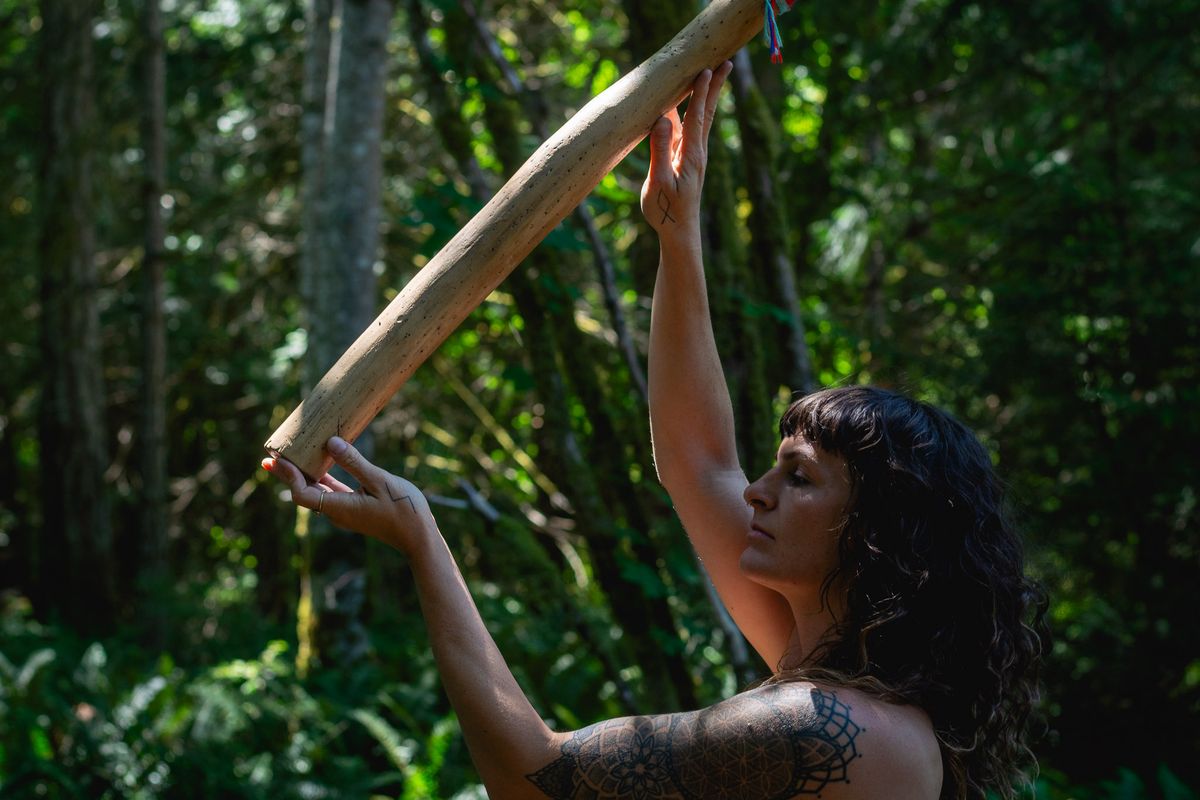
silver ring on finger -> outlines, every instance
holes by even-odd
[[[316,515],[320,516],[322,513],[325,491],[322,491],[319,498],[318,505],[315,511]]]

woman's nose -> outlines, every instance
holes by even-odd
[[[750,506],[756,508],[768,509],[772,506],[773,500],[765,479],[765,475],[754,482],[749,484],[744,490],[743,495],[745,502]]]

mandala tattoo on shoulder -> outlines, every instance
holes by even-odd
[[[611,720],[577,731],[561,748],[561,757],[527,778],[552,800],[713,800],[784,800],[800,795],[817,795],[831,783],[849,783],[848,766],[860,756],[855,740],[864,730],[851,719],[850,708],[832,692],[812,689],[812,707],[795,708],[790,691],[745,694],[699,712]]]

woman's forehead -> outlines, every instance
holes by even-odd
[[[777,456],[781,461],[785,458],[804,458],[815,459],[818,448],[810,441],[801,434],[796,434],[782,439],[777,449]]]
[[[783,438],[777,450],[777,460],[781,463],[785,461],[798,461],[810,464],[817,464],[832,469],[839,469],[844,463],[844,459],[837,454],[826,451],[801,434],[797,434]]]

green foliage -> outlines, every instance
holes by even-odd
[[[1036,783],[1035,800],[1149,800],[1156,797],[1165,800],[1195,800],[1198,794],[1183,783],[1164,763],[1158,767],[1154,780],[1148,782],[1134,772],[1126,768],[1119,769],[1116,777],[1102,781],[1093,787],[1070,786],[1062,774],[1046,770]]]
[[[255,658],[230,660],[207,668],[183,668],[164,657],[155,665],[125,644],[120,662],[111,662],[104,644],[84,645],[70,636],[10,614],[4,618],[7,651],[0,655],[0,705],[7,731],[0,748],[0,785],[5,797],[232,797],[265,798],[360,797],[378,793],[407,798],[435,798],[474,787],[462,748],[455,748],[457,723],[428,707],[404,703],[406,688],[375,681],[337,692],[333,680],[310,685],[296,678],[287,642],[273,641]]]
[[[1198,37],[1196,0],[800,4],[780,21],[786,64],[768,67],[760,44],[751,45],[784,213],[813,367],[820,384],[868,381],[901,388],[950,408],[980,431],[1005,476],[1030,539],[1030,565],[1049,588],[1055,641],[1047,665],[1039,799],[1195,798],[1200,707],[1200,641],[1192,595],[1200,549],[1200,345]],[[99,125],[94,146],[103,348],[123,606],[117,635],[97,643],[31,618],[21,597],[41,564],[38,480],[39,276],[34,237],[41,124],[37,16],[26,2],[0,1],[0,341],[0,584],[7,592],[0,660],[0,786],[13,797],[469,797],[480,791],[436,677],[404,565],[395,554],[370,551],[369,663],[300,679],[292,668],[297,554],[290,511],[257,467],[261,442],[301,397],[299,366],[308,346],[298,286],[301,85],[305,28],[301,3],[185,0],[167,6],[169,408],[172,584],[140,594],[137,388],[141,241],[137,3],[104,2],[95,30]],[[621,355],[586,240],[572,222],[556,228],[526,274],[534,300],[521,307],[512,280],[485,300],[375,423],[378,461],[459,506],[473,491],[500,514],[493,523],[469,508],[437,508],[490,629],[541,713],[564,728],[627,712],[646,681],[615,602],[632,597],[670,612],[642,634],[662,660],[684,664],[696,702],[713,702],[742,683],[671,505],[654,481],[642,405]],[[402,10],[390,35],[380,303],[387,300],[477,212],[458,155],[446,152]],[[481,3],[502,52],[536,96],[509,132],[528,152],[537,141],[532,117],[539,103],[550,129],[632,65],[634,3]],[[731,377],[758,380],[767,397],[736,398],[740,410],[787,403],[786,311],[754,236],[744,137],[728,98],[715,133],[727,148],[728,196],[707,197],[746,257],[712,282],[722,341],[754,329],[760,344],[724,352]],[[606,177],[588,202],[616,268],[616,294],[644,353],[655,245],[637,220],[644,148]],[[512,88],[464,57],[459,3],[429,1],[436,66],[459,100],[475,158],[496,188],[504,170],[495,106]],[[161,648],[146,650],[145,602],[158,603],[171,623]],[[567,441],[587,454],[580,473],[558,468]]]

